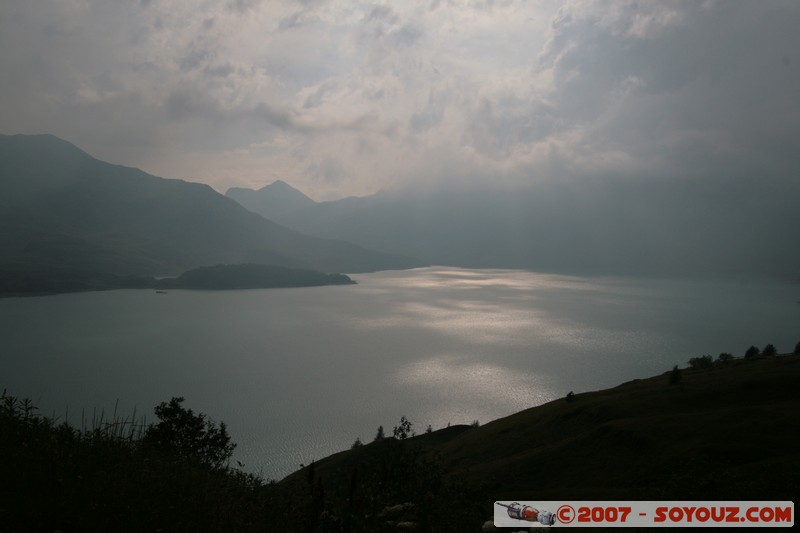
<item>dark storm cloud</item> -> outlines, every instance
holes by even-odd
[[[563,10],[553,23],[553,36],[539,59],[540,68],[549,69],[554,79],[553,102],[566,128],[585,127],[593,131],[592,140],[635,157],[672,166],[673,172],[697,171],[712,172],[718,163],[724,171],[731,161],[754,168],[779,170],[781,160],[786,173],[798,163],[783,140],[800,133],[796,95],[800,87],[800,70],[786,68],[779,58],[800,45],[796,26],[798,7],[787,2],[725,2],[694,2],[620,3],[616,9]]]

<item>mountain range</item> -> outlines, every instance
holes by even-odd
[[[0,139],[0,230],[0,271],[3,291],[25,292],[52,286],[86,287],[115,285],[117,280],[130,276],[163,276],[176,275],[193,268],[220,264],[255,263],[316,270],[324,272],[360,272],[421,266],[417,260],[370,250],[344,241],[312,237],[284,227],[244,208],[206,185],[152,176],[138,169],[110,164],[96,159],[69,143],[51,135],[2,135]]]
[[[225,195],[236,201],[249,210],[260,214],[266,218],[273,219],[294,213],[317,204],[316,202],[298,190],[281,180],[276,181],[258,190],[235,187],[228,189]]]
[[[99,161],[68,142],[51,135],[0,135],[0,293],[52,292],[136,285],[132,278],[175,276],[191,269],[222,264],[264,264],[334,273],[355,273],[435,264],[479,268],[514,268],[578,274],[732,277],[800,280],[800,253],[791,230],[800,226],[800,215],[780,178],[765,176],[650,179],[603,177],[580,183],[570,179],[511,186],[446,183],[408,186],[365,196],[318,203],[281,180],[257,190],[233,188],[224,197],[207,185],[157,177],[136,169]]]
[[[314,202],[298,191],[288,192],[289,186],[281,181],[258,190],[232,189],[226,194],[248,208],[293,229],[320,237],[347,240],[371,249],[418,258],[426,263],[475,268],[516,268],[581,275],[640,275],[702,277],[764,278],[800,281],[800,253],[788,228],[800,226],[800,216],[780,179],[760,176],[731,179],[722,176],[697,178],[673,177],[643,179],[601,176],[594,180],[544,181],[526,185],[462,184],[419,185],[327,202]],[[293,199],[275,209],[281,198]]]

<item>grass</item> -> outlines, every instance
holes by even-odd
[[[561,399],[479,426],[455,426],[401,440],[389,437],[323,458],[276,483],[224,466],[214,466],[192,457],[176,457],[148,444],[144,421],[134,418],[94,417],[91,427],[78,429],[38,415],[32,403],[2,394],[0,416],[0,531],[397,531],[398,524],[415,524],[419,531],[477,530],[491,515],[494,500],[524,500],[796,500],[800,486],[800,450],[795,429],[800,427],[800,355],[786,355],[715,362],[710,368],[682,369],[680,382],[670,380],[670,372],[600,391],[576,393],[571,400]]]

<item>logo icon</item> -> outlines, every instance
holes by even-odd
[[[508,504],[500,502],[496,502],[497,505],[505,507],[510,518],[530,522],[537,522],[541,524],[551,526],[555,524],[556,518],[555,514],[551,512],[537,509],[533,507],[515,502]]]

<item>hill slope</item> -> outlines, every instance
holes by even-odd
[[[4,252],[0,261],[0,271],[7,283],[24,285],[25,281],[58,278],[79,280],[94,276],[154,275],[176,274],[191,268],[222,263],[262,263],[332,272],[358,272],[418,266],[416,261],[373,251],[345,242],[310,237],[290,230],[249,211],[205,185],[155,177],[136,169],[113,165],[97,160],[68,143],[50,135],[22,136],[0,136],[0,244]]]
[[[800,355],[732,361],[707,370],[683,371],[681,383],[671,384],[669,373],[553,402],[497,420],[482,427],[454,426],[403,440],[387,438],[324,458],[276,483],[266,483],[252,475],[208,464],[206,452],[230,448],[227,438],[216,444],[206,441],[202,414],[170,411],[171,424],[162,429],[162,444],[177,443],[200,446],[180,448],[156,446],[146,438],[147,428],[134,417],[101,421],[81,430],[38,415],[32,402],[0,394],[0,480],[0,520],[10,530],[75,531],[198,531],[477,531],[492,514],[495,500],[796,500],[800,487],[800,452],[795,441],[800,421]]]
[[[281,483],[300,501],[309,501],[309,479],[320,486],[330,502],[330,514],[346,516],[356,501],[363,507],[359,512],[373,517],[372,527],[377,527],[377,515],[394,505],[411,501],[414,510],[406,513],[418,521],[433,520],[440,505],[458,509],[462,527],[473,530],[492,516],[492,505],[495,500],[791,500],[800,494],[800,454],[791,429],[800,427],[800,356],[782,356],[752,360],[738,360],[706,370],[684,370],[681,383],[670,384],[668,374],[630,382],[608,390],[577,394],[571,402],[562,399],[503,418],[477,428],[465,426],[453,427],[405,440],[385,439],[325,458],[287,477]]]

